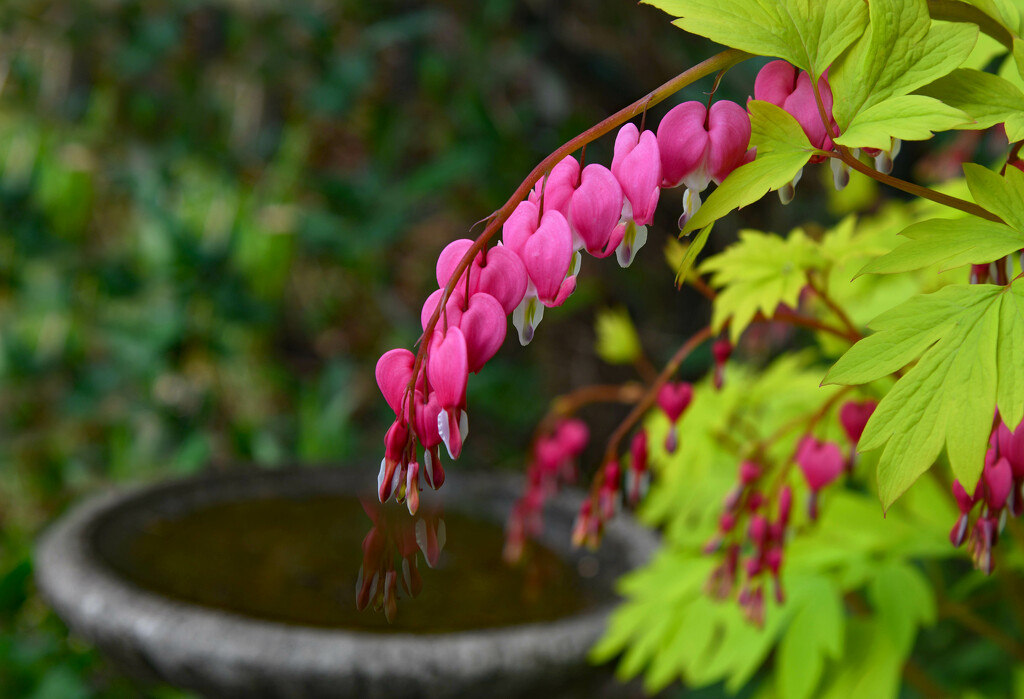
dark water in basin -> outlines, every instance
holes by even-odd
[[[325,495],[299,499],[270,498],[211,505],[174,518],[152,520],[138,533],[100,552],[117,572],[139,585],[169,597],[263,619],[308,626],[390,632],[444,632],[545,621],[567,616],[595,603],[595,597],[568,563],[546,547],[532,546],[524,563],[509,568],[501,559],[504,536],[502,526],[452,511],[442,513],[447,542],[433,570],[427,566],[422,554],[415,553],[423,586],[415,600],[403,592],[392,624],[378,610],[356,610],[355,593],[363,552],[361,544],[373,524],[356,497]],[[413,527],[416,521],[394,504],[378,521],[378,527]],[[401,558],[395,554],[396,568],[400,569]]]

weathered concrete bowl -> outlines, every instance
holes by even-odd
[[[366,471],[318,468],[271,471],[244,470],[137,488],[91,498],[71,510],[44,533],[37,550],[36,577],[42,595],[75,633],[94,644],[124,669],[140,679],[161,681],[212,697],[281,698],[358,697],[362,698],[431,697],[595,696],[609,694],[609,674],[587,666],[585,655],[603,631],[614,600],[611,590],[615,578],[647,561],[656,546],[656,537],[625,516],[610,524],[602,547],[595,555],[571,550],[569,533],[581,496],[569,492],[555,499],[545,511],[545,544],[572,564],[593,555],[583,566],[596,574],[585,582],[600,589],[602,602],[587,610],[556,621],[441,634],[374,633],[295,626],[252,618],[163,597],[121,578],[99,554],[105,537],[122,535],[158,518],[174,517],[208,505],[264,497],[302,497],[314,494],[359,492],[365,490]],[[519,493],[522,481],[505,476],[453,471],[444,486],[446,509],[503,522]]]

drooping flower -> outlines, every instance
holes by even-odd
[[[659,125],[657,133],[657,142],[662,164],[662,187],[671,188],[683,184],[686,188],[683,201],[684,209],[680,222],[680,228],[700,207],[699,195],[712,180],[720,184],[734,169],[752,158],[753,152],[747,152],[751,133],[749,117],[744,109],[736,103],[722,100],[713,104],[709,110],[702,103],[693,101],[680,104],[668,112]]]
[[[574,247],[583,247],[594,257],[605,258],[615,251],[622,239],[625,227],[619,223],[623,206],[623,193],[618,181],[611,171],[599,164],[590,164],[583,169],[581,183],[571,196],[568,219],[574,238]]]
[[[517,254],[503,246],[499,245],[477,254],[469,269],[469,292],[471,296],[481,292],[489,294],[499,301],[506,315],[510,314],[521,302],[526,292],[529,281],[526,270]],[[444,288],[448,283],[457,266],[474,242],[468,239],[460,239],[452,242],[441,252],[436,267],[436,274],[439,287]],[[465,294],[465,283],[462,277],[455,288]]]
[[[810,435],[806,435],[800,442],[796,455],[796,461],[811,491],[811,495],[809,503],[809,516],[813,519],[817,518],[817,501],[819,492],[824,488],[836,480],[843,471],[845,461],[838,445],[830,442],[821,442]]]
[[[427,377],[436,395],[441,408],[438,418],[438,432],[451,458],[457,459],[461,452],[463,442],[468,434],[468,418],[465,411],[465,394],[469,375],[468,355],[465,337],[460,329],[450,325],[445,332],[435,331],[430,345],[427,366]]]
[[[628,267],[639,249],[644,245],[647,239],[647,226],[652,223],[659,198],[662,173],[661,157],[656,134],[646,129],[641,135],[634,124],[628,123],[617,133],[611,170],[622,188],[624,198],[621,215],[621,222],[624,226],[622,239],[616,249],[617,259],[621,267]]]
[[[872,414],[877,406],[877,402],[873,400],[860,401],[862,402],[848,401],[842,406],[839,412],[839,420],[852,445],[857,444]]]
[[[692,385],[686,382],[668,382],[660,388],[656,399],[659,406],[669,419],[670,425],[665,444],[666,450],[670,453],[674,453],[678,444],[677,424],[679,419],[691,403],[693,395]]]

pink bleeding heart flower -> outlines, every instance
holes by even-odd
[[[574,191],[580,182],[580,163],[571,155],[564,158],[552,168],[551,172],[536,183],[527,200],[539,207],[543,199],[543,211],[558,211],[568,218],[569,203]]]
[[[1024,422],[1013,431],[1001,422],[995,432],[994,440],[998,447],[1000,456],[1007,459],[1013,472],[1014,479],[1024,480],[1024,427]]]
[[[848,401],[841,408],[839,412],[839,420],[851,443],[856,445],[861,437],[866,426],[877,405],[877,401],[871,400],[859,402]]]
[[[820,442],[810,435],[806,435],[799,444],[796,456],[796,460],[811,491],[808,504],[808,512],[811,519],[817,519],[818,513],[818,495],[820,490],[835,481],[844,469],[844,459],[838,445],[830,442]]]
[[[611,169],[622,189],[628,209],[624,205],[623,218],[632,219],[637,226],[652,224],[659,197],[662,178],[662,167],[657,138],[654,132],[646,129],[641,135],[634,123],[627,123],[618,132],[614,147],[614,154]]]
[[[435,330],[430,346],[430,353],[427,364],[427,376],[442,409],[438,416],[438,431],[452,459],[456,459],[461,452],[462,444],[468,433],[468,422],[465,410],[465,394],[469,375],[467,346],[462,330],[450,325],[445,333]]]
[[[589,430],[585,422],[578,419],[567,419],[559,422],[555,430],[555,439],[561,444],[569,458],[575,458],[582,454],[589,440]]]
[[[444,315],[438,318],[438,327],[444,327],[445,323],[449,325],[460,326],[464,309],[466,304],[464,294],[460,287],[456,287],[452,292],[445,305]],[[438,289],[428,296],[421,309],[421,327],[425,331],[430,320],[437,308],[445,289]]]
[[[425,400],[421,391],[416,391],[415,396],[416,403],[415,420],[415,428],[417,436],[424,450],[424,474],[429,485],[436,490],[443,484],[445,476],[438,448],[442,441],[438,426],[442,408],[435,392],[431,392]]]
[[[396,415],[402,411],[402,403],[411,378],[415,359],[414,355],[407,349],[399,348],[384,353],[377,362],[375,371],[376,381],[386,401]]]
[[[504,342],[507,324],[505,313],[500,303],[492,296],[482,292],[471,295],[467,309],[462,314],[458,325],[464,335],[467,349],[468,366],[470,373],[477,373],[494,355]]]
[[[664,446],[669,453],[674,453],[678,445],[678,435],[677,424],[679,419],[692,401],[693,393],[692,385],[687,382],[669,382],[662,386],[657,395],[657,403],[668,418],[670,423]]]
[[[669,382],[662,386],[657,395],[657,402],[659,406],[665,413],[671,422],[676,423],[691,403],[693,396],[693,386],[687,382]]]
[[[714,103],[709,111],[701,102],[686,102],[675,107],[662,119],[657,132],[657,140],[662,166],[662,187],[674,187],[685,184],[684,211],[679,223],[683,224],[700,208],[700,194],[713,179],[718,185],[737,167],[752,159],[754,153],[748,149],[751,132],[749,117],[744,109],[736,103],[723,100]]]
[[[599,164],[590,164],[584,168],[580,185],[572,195],[570,202],[568,219],[572,232],[579,241],[579,246],[584,247],[593,256],[603,258],[615,251],[622,239],[625,227],[619,225],[623,204],[623,194],[620,184],[611,171]]]
[[[486,293],[497,299],[502,306],[506,315],[510,314],[521,302],[527,290],[528,280],[526,270],[517,254],[500,245],[477,254],[469,270],[470,276],[469,292],[471,296],[480,292]],[[445,287],[460,262],[473,244],[472,240],[460,239],[449,244],[440,255],[436,267],[436,274],[439,287]],[[455,288],[465,289],[465,283],[461,280]]]
[[[836,444],[829,442],[821,442],[807,434],[800,443],[796,456],[796,460],[811,490],[817,492],[835,481],[843,471],[844,461],[841,451]]]
[[[999,458],[994,464],[986,465],[982,475],[985,488],[984,499],[990,510],[999,510],[1004,507],[1013,487],[1013,476],[1009,461],[1005,458]]]

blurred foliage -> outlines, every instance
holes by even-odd
[[[382,2],[141,0],[11,0],[0,5],[0,453],[0,697],[138,696],[141,691],[72,638],[38,598],[31,581],[33,538],[73,500],[110,482],[167,477],[249,462],[270,466],[292,461],[375,464],[387,415],[372,378],[372,365],[383,350],[416,341],[420,303],[433,284],[433,259],[444,245],[499,206],[536,162],[566,139],[679,71],[702,46],[681,46],[657,12],[585,0]],[[475,426],[467,462],[518,465],[519,450],[553,390],[604,369],[592,358],[562,372],[566,350],[588,356],[593,330],[581,304],[608,293],[632,304],[645,293],[642,269],[608,290],[591,280],[559,320],[550,319],[530,359],[505,351],[472,387]],[[667,46],[659,53],[636,50],[652,40]],[[177,696],[168,690],[146,689],[156,699]]]

